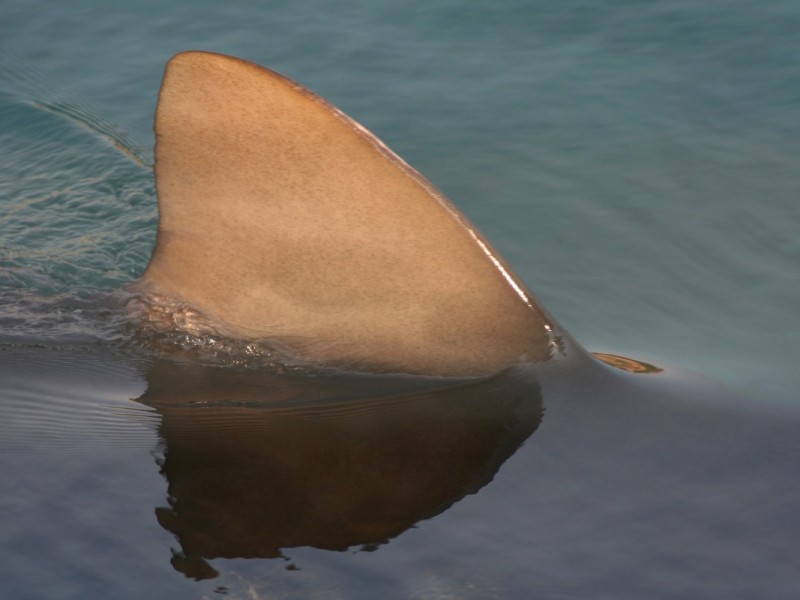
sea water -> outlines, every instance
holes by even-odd
[[[2,595],[11,598],[145,597],[195,598],[226,594],[260,597],[490,597],[625,597],[740,597],[790,598],[787,532],[752,531],[682,563],[676,551],[658,550],[662,529],[649,530],[634,517],[617,522],[615,544],[587,536],[537,551],[528,576],[519,576],[533,543],[514,535],[534,522],[516,501],[534,458],[516,455],[482,491],[370,553],[297,548],[276,559],[218,561],[219,577],[196,582],[169,566],[174,539],[152,513],[166,502],[165,484],[157,466],[160,414],[132,400],[147,392],[148,355],[131,350],[131,332],[115,303],[119,289],[142,273],[154,243],[157,215],[152,173],[152,115],[164,63],[178,50],[199,49],[227,53],[269,66],[315,90],[370,129],[426,176],[477,224],[565,328],[586,346],[703,374],[725,386],[758,416],[793,411],[799,405],[800,179],[800,6],[793,2],[577,1],[285,2],[35,2],[4,0],[0,9],[0,372]],[[770,498],[777,524],[799,497],[776,475]],[[745,543],[766,562],[748,571],[724,552]],[[702,497],[717,499],[721,513],[733,489],[718,487]],[[580,480],[562,470],[547,480],[570,488]],[[604,548],[648,557],[600,559]],[[716,577],[740,582],[712,593],[709,581]]]

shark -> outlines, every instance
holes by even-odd
[[[155,250],[127,305],[138,320],[132,336],[151,344],[189,333],[230,350],[266,347],[292,368],[206,362],[177,346],[165,353],[131,352],[129,345],[97,344],[77,348],[11,344],[0,347],[0,442],[25,451],[4,451],[3,475],[34,498],[52,489],[45,513],[25,495],[2,532],[52,574],[52,548],[72,548],[71,539],[105,541],[110,557],[163,552],[163,539],[145,529],[132,539],[130,526],[144,512],[174,537],[168,561],[178,573],[195,580],[215,579],[229,571],[224,559],[278,559],[269,577],[301,578],[306,586],[338,588],[346,595],[379,595],[385,588],[363,576],[375,568],[393,595],[411,570],[436,569],[468,590],[451,597],[484,597],[499,580],[506,598],[560,595],[622,597],[795,597],[797,569],[790,559],[796,546],[800,414],[795,407],[767,407],[745,401],[712,380],[628,358],[589,352],[562,328],[482,234],[444,195],[371,133],[322,98],[272,70],[222,54],[192,51],[176,55],[167,65],[156,111],[155,176],[160,216]],[[152,428],[157,435],[156,463],[168,491],[157,506],[141,506],[138,454],[125,451],[125,443],[151,443]],[[23,524],[41,522],[43,513],[57,515],[39,541]],[[95,581],[115,574],[94,572],[96,560],[81,563],[89,572],[73,579]],[[94,471],[111,448],[117,451],[115,468]],[[41,457],[55,433],[60,441],[43,470]],[[324,580],[314,584],[314,568],[328,564]],[[333,559],[299,549],[314,548],[337,553]],[[78,490],[91,500],[72,508]],[[63,514],[81,515],[62,529]],[[150,586],[151,570],[135,573]],[[142,561],[122,566],[126,575]],[[121,488],[109,495],[109,480]]]
[[[236,339],[258,341],[302,360],[354,371],[442,376],[486,376],[516,364],[540,364],[561,355],[567,345],[577,354],[587,355],[540,303],[500,255],[462,212],[426,179],[359,123],[305,87],[265,67],[235,57],[191,50],[174,56],[166,66],[155,118],[155,174],[159,211],[158,242],[137,288],[168,319],[150,318],[151,323],[180,323],[189,329]]]

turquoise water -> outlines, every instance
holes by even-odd
[[[136,402],[154,382],[147,352],[138,350],[116,304],[117,290],[143,272],[154,241],[157,218],[151,168],[152,116],[163,65],[178,50],[201,49],[233,54],[269,66],[318,92],[369,128],[446,193],[483,231],[566,329],[590,350],[614,352],[703,374],[740,396],[756,422],[799,405],[800,205],[796,158],[800,153],[800,6],[789,1],[499,2],[483,5],[460,2],[274,2],[258,7],[242,2],[100,3],[5,0],[0,11],[0,337],[6,394],[2,410],[3,470],[11,487],[2,493],[5,538],[14,540],[2,576],[15,598],[136,597],[192,598],[253,592],[262,597],[369,597],[392,590],[400,597],[523,597],[539,581],[541,597],[700,597],[789,597],[789,537],[779,526],[799,500],[797,486],[786,488],[788,468],[750,490],[766,530],[743,529],[734,541],[722,534],[707,546],[644,525],[605,513],[578,532],[562,514],[543,511],[568,529],[560,538],[513,500],[537,497],[528,467],[542,468],[558,446],[548,446],[547,422],[481,492],[374,552],[340,553],[298,548],[284,560],[218,560],[219,578],[197,583],[175,572],[168,562],[174,538],[152,516],[165,502],[164,481],[150,454],[158,445],[163,414]],[[700,496],[724,526],[727,498],[738,490],[734,476]],[[567,462],[543,479],[568,491],[580,487]],[[724,432],[698,427],[695,438],[718,440],[708,456],[722,452]],[[762,579],[740,562],[748,547],[761,558]],[[535,553],[523,535],[534,523],[545,542]],[[710,593],[714,577],[734,582]]]
[[[589,348],[610,349],[675,364],[713,375],[756,399],[796,401],[799,327],[795,309],[800,295],[797,178],[799,87],[797,79],[800,13],[792,2],[680,3],[497,3],[481,8],[446,2],[410,4],[338,3],[336,8],[275,3],[259,10],[235,3],[110,5],[5,2],[2,21],[3,195],[14,209],[3,211],[3,286],[51,295],[71,290],[109,289],[135,277],[144,268],[153,239],[153,193],[149,170],[109,147],[106,130],[147,165],[150,156],[152,111],[163,65],[172,53],[192,47],[225,52],[266,64],[308,85],[365,124],[441,188],[478,224],[561,322]],[[82,112],[89,129],[62,117]]]

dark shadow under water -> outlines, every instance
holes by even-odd
[[[259,370],[115,353],[103,347],[78,350],[42,347],[0,346],[0,462],[9,490],[1,496],[10,508],[0,530],[8,545],[3,583],[15,597],[96,597],[92,582],[103,581],[121,597],[197,597],[196,586],[215,585],[236,595],[230,575],[242,572],[280,591],[279,597],[420,597],[412,588],[427,569],[459,591],[446,597],[486,598],[492,585],[502,585],[496,597],[793,599],[796,592],[796,547],[800,498],[800,414],[797,409],[757,406],[699,378],[666,372],[626,373],[573,354],[550,365],[516,367],[486,379],[458,380]],[[157,434],[157,461],[167,485],[167,496],[147,454]],[[164,536],[177,540],[168,567]]]
[[[306,546],[339,551],[355,546],[370,550],[408,529],[417,522],[436,515],[489,482],[503,462],[536,430],[542,415],[542,397],[537,382],[514,370],[480,381],[334,375],[302,376],[159,361],[147,373],[148,389],[139,401],[157,409],[161,417],[159,433],[162,444],[161,472],[168,481],[169,506],[156,509],[158,522],[178,538],[181,548],[171,562],[176,569],[197,580],[217,575],[204,559],[225,558],[277,558],[284,549]]]

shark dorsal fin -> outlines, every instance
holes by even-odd
[[[321,98],[283,76],[245,60],[204,52],[188,52],[176,55],[167,66],[157,108],[155,168],[160,217],[157,245],[142,282],[162,294],[189,304],[218,324],[222,333],[238,338],[276,340],[302,358],[357,370],[445,375],[483,375],[523,360],[538,361],[549,357],[552,327],[545,313],[468,220],[434,187],[368,131]]]

